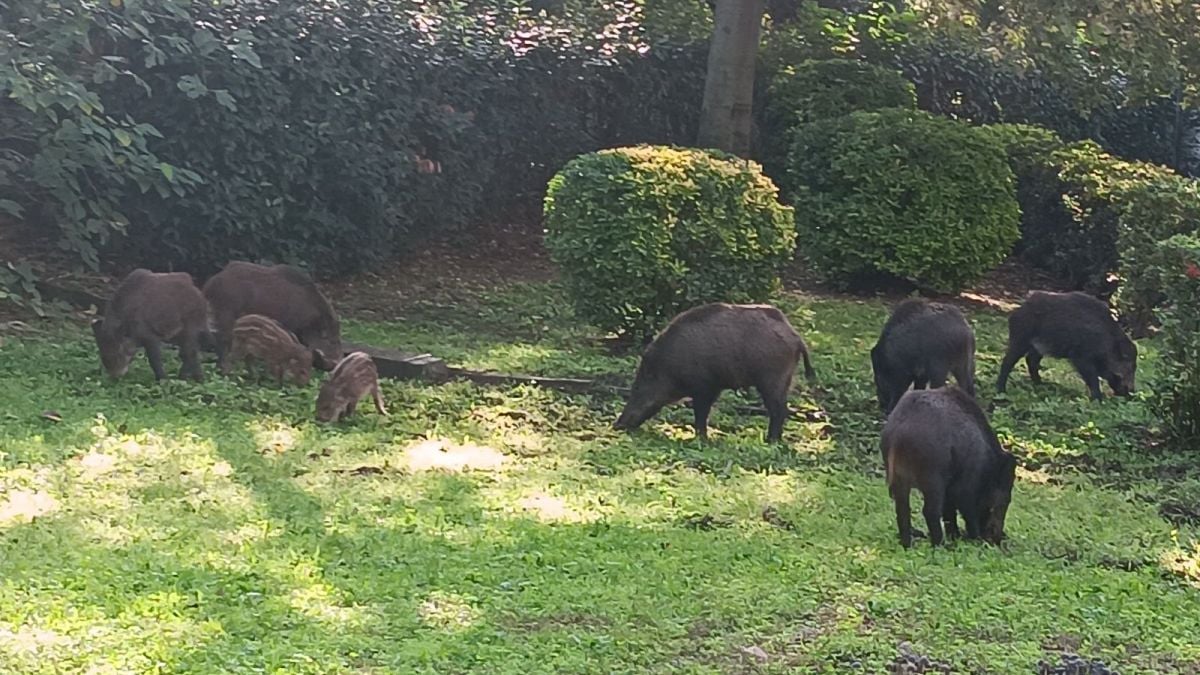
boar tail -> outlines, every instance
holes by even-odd
[[[809,350],[802,340],[798,347],[799,355],[803,362],[805,375],[806,379],[811,380],[815,379],[815,372],[811,363]]]
[[[884,446],[884,454],[886,482],[889,487],[893,485],[895,478],[895,469],[894,446]]]

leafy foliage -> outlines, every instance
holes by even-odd
[[[1120,228],[1120,207],[1129,191],[1149,181],[1166,178],[1172,174],[1165,168],[1145,163],[1120,160],[1103,151],[1099,145],[1089,141],[1071,144],[1051,154],[1047,160],[1056,176],[1066,217],[1059,213],[1044,214],[1037,219],[1038,227],[1029,229],[1024,233],[1025,255],[1032,262],[1066,280],[1074,286],[1107,296],[1115,289],[1119,258],[1117,245]]]
[[[115,36],[106,20],[121,14],[104,4],[84,9],[52,2],[0,2],[5,22],[0,34],[0,213],[23,219],[53,234],[60,244],[93,268],[98,266],[100,247],[127,230],[136,209],[125,196],[150,193],[159,198],[178,199],[199,183],[199,175],[163,160],[149,147],[162,134],[153,126],[107,104],[97,91],[118,83],[137,88],[147,87],[145,80],[130,70],[124,57],[93,52],[93,44]],[[142,24],[133,22],[125,27],[131,31]]]
[[[1007,165],[1003,147],[992,135],[959,122],[902,109],[860,113],[797,127],[791,147],[788,178],[797,219],[799,251],[826,277],[840,283],[863,281],[881,274],[910,281],[919,286],[940,291],[956,290],[992,269],[1009,253],[1019,234],[1019,208],[1014,195],[1012,172]]]
[[[915,109],[914,86],[894,70],[860,61],[844,59],[831,59],[818,61],[807,61],[796,66],[785,67],[772,79],[767,95],[767,105],[765,113],[765,134],[772,142],[763,143],[764,164],[772,175],[782,176],[787,150],[785,140],[796,125],[838,117],[857,111],[869,111],[887,108]]]
[[[785,68],[773,81],[769,90],[770,102],[768,108],[769,117],[779,121],[779,132],[786,132],[795,125],[842,116],[857,111],[867,111],[889,108],[915,109],[914,86],[896,71],[863,62],[844,59],[832,59],[821,61],[809,61],[794,67]]]
[[[547,178],[571,156],[617,142],[678,142],[694,134],[703,76],[703,54],[694,48],[652,49],[641,39],[640,8],[634,2],[571,3],[546,14],[506,2],[483,6],[412,2],[282,3],[267,1],[181,4],[165,0],[70,7],[39,0],[19,5],[0,78],[0,91],[10,94],[7,137],[26,139],[18,158],[0,157],[0,207],[11,211],[53,198],[60,204],[45,222],[64,221],[63,240],[96,263],[96,247],[108,241],[111,258],[160,267],[175,266],[202,272],[235,257],[311,264],[322,272],[343,272],[380,259],[427,233],[467,223],[484,213],[484,194],[509,195],[513,204],[490,199],[488,212],[538,202]]]
[[[547,246],[560,266],[578,315],[602,329],[647,336],[681,310],[704,302],[764,300],[777,286],[779,269],[793,254],[795,237],[791,209],[777,203],[777,188],[752,164],[722,153],[665,147],[642,146],[601,151],[572,160],[551,180],[546,197]]]
[[[1155,388],[1156,410],[1170,431],[1183,447],[1193,447],[1200,439],[1200,235],[1193,234],[1177,234],[1157,243],[1150,260],[1142,260],[1148,275],[1158,282],[1163,299],[1159,314],[1163,330],[1160,376]]]
[[[1181,289],[1169,281],[1179,271],[1173,267],[1164,268],[1163,254],[1179,252],[1179,239],[1165,250],[1163,242],[1179,235],[1200,233],[1200,181],[1173,175],[1162,175],[1143,181],[1137,181],[1122,191],[1117,206],[1119,214],[1118,248],[1120,252],[1120,284],[1115,297],[1117,305],[1126,321],[1139,330],[1153,323],[1155,308]]]

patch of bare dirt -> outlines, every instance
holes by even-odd
[[[365,273],[321,284],[341,314],[366,319],[395,319],[417,304],[457,304],[488,290],[514,283],[554,280],[558,273],[543,245],[543,233],[540,223],[533,219],[527,224],[501,224],[475,228],[427,242],[413,252]],[[49,239],[27,227],[0,220],[0,262],[28,263],[42,281],[107,298],[119,280],[119,270],[109,274],[88,272]],[[956,295],[934,298],[968,308],[1007,312],[1019,304],[1030,289],[1066,290],[1050,277],[1014,258],[1002,264],[973,288]],[[913,293],[912,287],[897,287],[866,293],[843,292],[826,285],[799,261],[783,273],[786,290],[826,297],[857,299],[875,297],[896,302]],[[0,318],[11,319],[25,318],[29,312],[0,302]]]
[[[467,297],[511,283],[546,281],[555,278],[556,272],[543,247],[540,226],[520,225],[500,225],[432,242],[382,268],[343,280],[321,284],[341,313],[362,318],[385,319],[395,317],[399,311],[418,302],[453,303]]]

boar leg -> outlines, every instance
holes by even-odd
[[[791,382],[789,377],[785,377],[782,382],[772,388],[764,387],[759,387],[759,391],[769,416],[769,425],[767,437],[767,442],[779,442],[782,438],[782,432],[788,413],[787,393],[790,389]]]
[[[1043,355],[1035,349],[1030,349],[1025,356],[1025,360],[1031,381],[1035,384],[1041,384],[1042,381],[1039,370],[1041,361]]]
[[[232,364],[236,363],[246,358],[242,343],[238,342],[232,346],[232,349],[225,351],[222,355],[218,357],[218,366],[220,371],[224,376],[228,376],[232,369]]]
[[[1013,368],[1017,362],[1028,350],[1020,348],[1020,345],[1010,344],[1005,356],[1002,361],[996,386],[997,393],[1005,393],[1007,380]]]
[[[957,519],[957,512],[954,499],[948,492],[944,497],[942,520],[944,525],[946,538],[950,540],[957,540],[960,536],[960,532]]]
[[[388,414],[381,393],[378,383],[373,386],[372,393],[373,399],[376,411],[383,416],[387,416]]]
[[[1097,401],[1103,400],[1104,396],[1099,384],[1099,370],[1095,365],[1088,361],[1080,359],[1072,362],[1075,368],[1087,387],[1093,399]]]
[[[973,365],[970,360],[965,360],[955,365],[953,369],[954,378],[960,388],[966,393],[973,398],[976,396],[974,378]]]
[[[949,375],[948,369],[942,366],[938,366],[937,368],[931,369],[928,374],[928,384],[930,389],[935,389],[943,387],[946,385]]]
[[[159,340],[150,339],[145,339],[140,341],[140,343],[146,353],[147,358],[157,381],[165,380],[165,374],[162,363],[161,346]]]
[[[910,498],[910,486],[896,482],[889,487],[894,503],[900,542],[905,549],[911,547],[912,537]]]
[[[924,502],[922,511],[929,531],[928,535],[932,545],[938,546],[943,543],[942,517],[945,489],[938,485],[934,485],[928,490],[922,490]]]
[[[179,375],[180,379],[192,378],[197,382],[203,382],[204,377],[200,359],[199,338],[199,333],[190,333],[184,337],[180,349],[182,364]]]
[[[692,400],[692,404],[694,415],[694,428],[697,439],[704,441],[708,440],[707,427],[708,419],[711,409],[717,398],[717,393],[705,393],[693,395]]]

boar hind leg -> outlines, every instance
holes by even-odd
[[[158,382],[166,378],[162,363],[161,344],[158,340],[151,339],[140,340],[140,344],[144,349],[152,370]]]
[[[381,393],[380,387],[376,384],[372,390],[372,395],[376,411],[383,416],[387,416],[388,414]]]
[[[759,391],[769,416],[769,424],[767,438],[768,442],[781,442],[783,429],[788,413],[788,404],[787,397],[791,383],[790,378],[784,378],[783,382],[776,384],[773,388],[762,387]]]
[[[960,532],[957,519],[957,512],[954,499],[950,494],[946,494],[943,504],[942,520],[944,525],[946,538],[953,541],[960,537]]]
[[[694,428],[697,439],[705,442],[708,438],[708,419],[711,409],[718,397],[717,393],[710,393],[706,392],[701,394],[697,394],[692,397],[692,404],[694,415]]]
[[[905,548],[911,547],[913,536],[911,522],[910,493],[910,488],[907,484],[894,483],[889,486],[894,503],[900,543]]]
[[[1030,349],[1025,356],[1025,360],[1031,381],[1035,384],[1041,384],[1042,380],[1040,374],[1040,366],[1043,355],[1035,349]]]
[[[924,503],[922,512],[929,530],[928,535],[932,545],[938,546],[943,543],[942,517],[945,491],[941,486],[935,486],[931,489],[923,492]]]
[[[1010,343],[1008,350],[1002,361],[996,386],[997,393],[1004,393],[1006,389],[1007,380],[1013,368],[1019,359],[1029,351],[1019,345]]]
[[[203,382],[204,378],[200,357],[199,333],[192,333],[185,336],[180,346],[180,354],[182,363],[179,375],[180,379],[190,378],[198,382]]]

